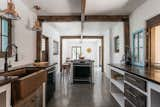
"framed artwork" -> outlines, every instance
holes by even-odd
[[[140,30],[134,33],[133,34],[132,43],[133,43],[132,47],[133,45],[132,50],[133,48],[132,53],[133,51],[132,56],[132,61],[133,65],[141,66],[145,66],[145,30]]]
[[[115,53],[119,53],[119,36],[115,36],[117,37],[114,37],[114,47]]]
[[[91,53],[92,51],[92,49],[91,48],[87,48],[86,51],[87,53]]]
[[[58,55],[58,41],[53,40],[53,55]]]

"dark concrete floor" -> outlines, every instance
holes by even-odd
[[[56,90],[54,96],[48,104],[48,106],[46,107],[119,107],[119,106],[111,95],[110,96],[109,89],[109,83],[107,79],[106,81],[106,78],[103,73],[97,71],[96,73],[95,71],[95,83],[94,85],[84,84],[71,84],[69,81],[68,75],[66,73],[64,77],[65,78],[61,78],[60,73],[57,73],[56,78]]]

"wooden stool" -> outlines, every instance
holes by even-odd
[[[71,64],[69,63],[64,63],[62,66],[62,74],[64,74],[65,70],[68,74],[70,72],[70,68]]]

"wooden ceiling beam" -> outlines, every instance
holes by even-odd
[[[85,16],[86,4],[86,0],[81,0],[81,21],[84,22],[85,20]]]
[[[85,17],[85,21],[93,21],[93,22],[97,21],[108,22],[106,21],[115,22],[122,21],[124,22],[129,20],[129,16],[127,15],[86,15]],[[64,22],[77,21],[81,21],[81,16],[79,15],[75,15],[73,16],[38,16],[38,18],[42,23],[43,21],[50,22]]]
[[[128,21],[129,20],[129,16],[127,15],[88,15],[85,17],[85,21],[109,21],[113,22],[122,21]]]
[[[38,16],[39,21],[44,22],[44,21],[49,22],[65,22],[76,21],[80,21],[81,19],[82,18],[78,15],[75,15],[71,16]]]
[[[84,25],[85,19],[85,14],[86,4],[86,0],[81,0],[81,38],[83,38]]]

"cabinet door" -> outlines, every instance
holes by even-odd
[[[125,97],[137,107],[147,107],[147,96],[143,94],[131,86],[125,83],[124,85],[125,89],[124,96],[125,94]]]

